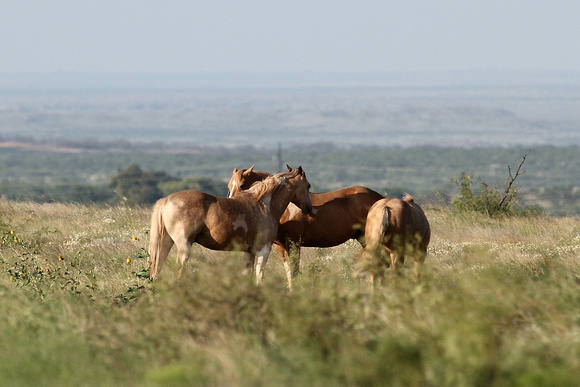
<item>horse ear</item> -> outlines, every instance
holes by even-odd
[[[235,173],[239,170],[235,167],[234,166],[233,173]]]
[[[292,168],[287,164],[286,164],[288,171],[291,172],[292,170]]]
[[[304,171],[300,165],[298,168],[298,172],[300,175],[304,175],[305,174]]]
[[[253,170],[253,169],[255,166],[255,164],[253,165],[245,171],[243,173],[244,176],[248,176]]]

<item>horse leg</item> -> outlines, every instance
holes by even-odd
[[[288,263],[288,259],[284,259],[283,262],[287,278],[289,291],[292,291],[292,284],[293,278],[292,271],[289,261]]]
[[[256,263],[256,282],[259,286],[264,277],[264,268],[267,262],[269,253],[271,249],[271,245],[265,245],[256,255],[257,258]]]
[[[403,267],[404,263],[404,254],[401,252],[397,250],[393,250],[390,254],[391,262],[391,269],[394,274],[399,274],[402,267]]]
[[[192,245],[186,237],[182,235],[182,237],[176,239],[175,243],[177,247],[177,261],[181,266],[178,271],[178,277],[180,277],[186,263],[190,258],[190,252]]]
[[[244,257],[245,269],[242,271],[245,275],[253,273],[254,269],[255,261],[255,257],[252,253],[244,252]]]
[[[280,257],[282,259],[285,270],[288,283],[289,290],[292,291],[292,286],[293,274],[292,267],[289,261],[289,253],[287,249],[283,245],[278,243],[274,243],[273,247],[276,252]]]
[[[420,274],[423,262],[419,260],[415,260],[414,263],[414,275],[415,283],[419,283],[421,278],[421,274]]]
[[[422,266],[426,258],[426,251],[420,251],[420,256],[416,257],[414,261],[414,275],[415,283],[419,283],[421,280],[421,272]]]
[[[300,272],[299,267],[300,269],[301,248],[299,242],[297,243],[290,242],[287,247],[287,251],[290,251],[289,256],[289,262],[291,266],[292,273],[291,273],[293,278],[297,276]]]

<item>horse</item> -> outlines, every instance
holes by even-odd
[[[378,201],[369,209],[365,230],[366,245],[360,258],[360,263],[365,266],[370,272],[371,283],[374,283],[375,274],[382,275],[385,266],[389,267],[396,272],[404,265],[405,255],[412,255],[414,259],[414,274],[415,282],[419,282],[422,265],[425,259],[431,235],[429,223],[423,211],[410,195],[406,194],[403,199],[387,198]],[[390,264],[385,258],[385,253],[390,254]]]
[[[212,250],[244,252],[246,268],[252,272],[256,261],[256,282],[259,284],[263,278],[265,265],[279,226],[279,219],[291,201],[305,214],[312,212],[312,204],[309,191],[310,185],[302,168],[293,169],[288,166],[288,171],[271,176],[232,198],[219,197],[194,190],[176,192],[157,201],[152,212],[149,251],[149,277],[152,281],[157,277],[173,245],[177,245],[177,260],[181,265],[180,273],[190,256],[190,250],[194,242]]]
[[[352,186],[324,193],[311,193],[313,209],[311,213],[307,215],[299,212],[295,205],[290,204],[280,219],[280,226],[274,241],[274,249],[282,259],[285,266],[288,266],[288,259],[291,246],[296,248],[298,258],[288,278],[289,282],[299,271],[300,247],[330,247],[339,245],[350,239],[356,239],[364,246],[364,231],[368,211],[375,202],[384,198],[381,194],[362,186]],[[229,192],[229,197],[234,197],[257,182],[269,176],[268,172],[254,171],[253,166],[247,169],[240,169],[234,168],[232,176],[228,184]]]
[[[272,175],[264,171],[254,171],[255,164],[250,167],[251,168],[238,170],[237,168],[234,168],[232,175],[232,177],[228,183],[228,197],[233,197],[237,192],[241,190],[243,191],[248,189],[255,183],[263,180]]]

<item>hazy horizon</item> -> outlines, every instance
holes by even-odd
[[[0,140],[28,137],[42,141],[75,142],[91,139],[106,143],[118,139],[126,142],[176,144],[181,147],[187,144],[197,147],[242,146],[250,145],[273,148],[279,143],[290,145],[327,142],[340,146],[360,145],[399,146],[430,145],[462,147],[536,145],[580,145],[580,86],[560,82],[470,86],[466,83],[427,87],[337,87],[252,87],[226,88],[212,87],[142,88],[62,89],[58,88],[6,90],[0,93]],[[104,86],[101,77],[94,85]],[[178,76],[174,81],[180,84]]]
[[[577,17],[580,12],[580,3],[571,0],[553,1],[541,0],[530,2],[526,0],[474,2],[411,0],[403,2],[327,0],[282,2],[239,1],[201,2],[185,0],[104,0],[97,2],[89,0],[48,0],[40,2],[24,0],[5,2],[0,17],[0,51],[2,58],[0,73],[23,72],[158,73],[264,73],[335,72],[340,73],[455,72],[491,69],[502,71],[575,71],[580,68],[580,52],[576,50],[580,28]]]
[[[476,2],[409,0],[404,2],[327,0],[201,2],[186,0],[20,1],[5,2],[0,15],[0,136],[28,135],[37,138],[151,139],[169,142],[186,138],[198,144],[310,143],[325,140],[338,143],[405,145],[431,143],[457,145],[533,143],[580,144],[580,54],[578,47],[580,1],[525,0]]]

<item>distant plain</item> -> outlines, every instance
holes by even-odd
[[[544,144],[566,146],[580,143],[580,78],[576,75],[546,76],[502,73],[495,76],[455,75],[435,74],[431,76],[407,74],[388,77],[330,78],[313,74],[289,79],[283,77],[245,78],[241,76],[224,79],[180,77],[143,76],[139,78],[85,75],[75,82],[62,80],[56,75],[34,78],[0,76],[0,140],[7,141],[17,138],[44,142],[89,139],[103,142],[124,141],[135,143],[158,143],[201,147],[236,146],[276,147],[278,143],[290,145],[326,142],[342,147],[355,145],[402,146],[432,145],[466,147],[532,145]]]
[[[29,77],[0,75],[0,182],[8,183],[20,181],[44,184],[105,184],[119,169],[135,163],[147,170],[161,170],[181,178],[190,176],[205,177],[227,181],[233,167],[243,168],[255,163],[258,169],[276,172],[283,163],[303,164],[318,191],[354,184],[363,184],[396,197],[403,188],[416,193],[448,192],[454,187],[448,182],[462,171],[479,173],[489,183],[502,180],[528,150],[532,151],[526,163],[527,174],[519,179],[531,201],[537,203],[555,202],[545,207],[568,213],[578,200],[578,154],[575,147],[580,146],[580,76],[576,74],[520,74],[491,72],[484,76],[472,74],[401,74],[340,77],[326,74],[230,76],[91,75],[86,74],[76,79],[57,74]]]

